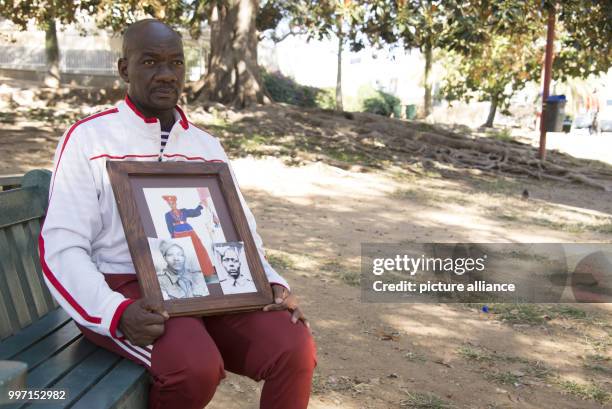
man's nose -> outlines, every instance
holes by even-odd
[[[172,68],[170,67],[170,63],[163,63],[159,65],[155,77],[156,80],[166,82],[176,82],[178,79],[176,74]]]

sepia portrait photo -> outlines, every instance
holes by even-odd
[[[162,294],[163,300],[179,299],[208,296],[209,292],[204,275],[201,269],[194,247],[190,238],[184,237],[185,238],[168,239],[148,238],[149,245],[157,277]]]

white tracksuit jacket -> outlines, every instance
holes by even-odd
[[[113,274],[135,272],[106,168],[106,160],[158,161],[160,157],[160,122],[154,118],[145,118],[128,98],[115,107],[76,122],[61,138],[55,154],[48,209],[39,240],[39,246],[45,281],[54,297],[76,322],[100,334],[117,338],[122,336],[117,327],[121,314],[131,301],[109,288],[102,273]],[[161,161],[229,161],[218,139],[189,123],[178,106],[174,113],[177,121],[172,128]],[[239,191],[240,198],[269,282],[289,287],[287,283],[265,260],[261,237],[257,234],[255,220]]]

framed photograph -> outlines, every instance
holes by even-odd
[[[107,168],[128,244],[138,278],[142,295],[160,300],[171,316],[195,315],[200,316],[259,309],[273,301],[272,291],[267,279],[227,163],[144,162],[134,161],[107,161]]]

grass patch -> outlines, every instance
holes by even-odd
[[[321,269],[337,274],[341,281],[351,286],[355,286],[356,287],[360,286],[360,272],[351,270],[341,263],[334,261],[329,261],[321,265]]]
[[[440,203],[443,199],[442,197],[434,193],[424,190],[416,188],[410,188],[406,189],[398,189],[390,194],[391,197],[399,199],[408,200],[421,204],[428,204],[426,205],[436,204]]]
[[[353,395],[360,394],[370,389],[372,385],[366,380],[358,377],[340,376],[329,376],[324,378],[319,374],[315,372],[312,383],[312,390],[313,394],[325,394],[331,391],[338,392],[348,392]]]
[[[409,200],[424,205],[441,207],[449,203],[453,203],[464,206],[472,203],[464,197],[460,195],[451,194],[447,195],[441,195],[431,191],[418,188],[408,188],[406,189],[398,189],[391,193],[389,197],[405,200]]]
[[[467,346],[462,346],[458,348],[457,353],[462,357],[466,359],[480,362],[485,361],[489,361],[493,359],[493,358],[489,352]]]
[[[413,362],[425,362],[426,360],[425,356],[417,352],[413,352],[411,351],[404,354],[404,356],[408,361]]]
[[[295,269],[295,265],[289,256],[278,252],[274,252],[266,254],[267,261],[271,264],[274,269],[286,270]]]
[[[612,395],[600,386],[594,383],[583,384],[572,381],[560,381],[556,384],[566,393],[578,397],[585,400],[594,400],[602,404],[612,401]]]
[[[10,124],[14,124],[16,123],[16,119],[14,113],[10,112],[0,112],[0,123]]]
[[[569,221],[556,221],[544,218],[528,217],[525,220],[526,223],[533,224],[543,227],[549,228],[553,230],[561,231],[571,233],[595,232],[604,233],[612,233],[612,222],[602,224],[595,220],[594,223],[586,223],[582,222],[578,223],[574,223]]]
[[[521,383],[521,378],[517,375],[511,372],[506,371],[502,372],[490,372],[486,374],[486,378],[495,382],[499,384],[508,385],[515,385]]]
[[[511,134],[511,130],[509,128],[505,128],[501,130],[489,130],[486,132],[487,136],[493,139],[504,142],[514,142],[514,139]]]
[[[454,407],[449,403],[443,400],[434,394],[417,392],[409,392],[407,398],[400,401],[400,408],[417,409],[450,409]]]
[[[578,320],[585,320],[589,318],[588,314],[584,311],[575,307],[568,305],[556,305],[550,309],[555,317],[561,317],[569,319]]]
[[[359,287],[360,285],[360,273],[356,272],[344,271],[340,273],[340,277],[341,281],[351,286]]]
[[[546,314],[544,310],[538,305],[534,304],[495,304],[490,306],[491,313],[495,314],[503,321],[513,324],[522,324],[537,325],[546,322],[544,317]]]
[[[545,323],[547,319],[562,318],[570,320],[586,322],[591,322],[595,319],[585,311],[570,305],[552,305],[530,304],[511,304],[502,303],[489,305],[490,312],[503,321],[513,324],[522,324],[537,325]],[[599,340],[591,340],[591,343],[597,343],[611,345],[612,341],[603,339]]]
[[[343,162],[361,164],[365,164],[369,163],[369,159],[364,155],[358,152],[345,150],[346,149],[334,148],[328,147],[326,150],[324,147],[323,153],[327,155],[333,159]]]
[[[496,318],[511,324],[520,324],[539,325],[544,323],[551,319],[561,318],[586,323],[592,323],[596,322],[596,317],[579,308],[570,305],[556,304],[523,304],[497,303],[488,305],[490,313]],[[601,349],[605,349],[612,344],[612,339],[604,337],[596,339],[585,337],[586,343],[590,345],[596,350]],[[471,303],[467,306],[480,310],[483,305]]]
[[[585,343],[593,349],[596,353],[606,352],[611,345],[612,347],[612,336],[608,335],[600,338],[596,338],[585,336],[584,339]]]
[[[535,378],[542,380],[547,379],[553,375],[552,370],[544,365],[543,363],[538,361],[539,362],[532,363],[527,367],[525,369],[528,375]]]
[[[475,179],[472,183],[473,188],[480,191],[491,194],[503,194],[507,196],[509,194],[514,194],[519,195],[523,190],[518,182],[501,177],[497,177],[492,179],[486,178],[481,178]]]
[[[599,372],[612,374],[612,367],[607,365],[612,359],[612,358],[599,354],[588,354],[584,359],[583,366],[587,369]]]

